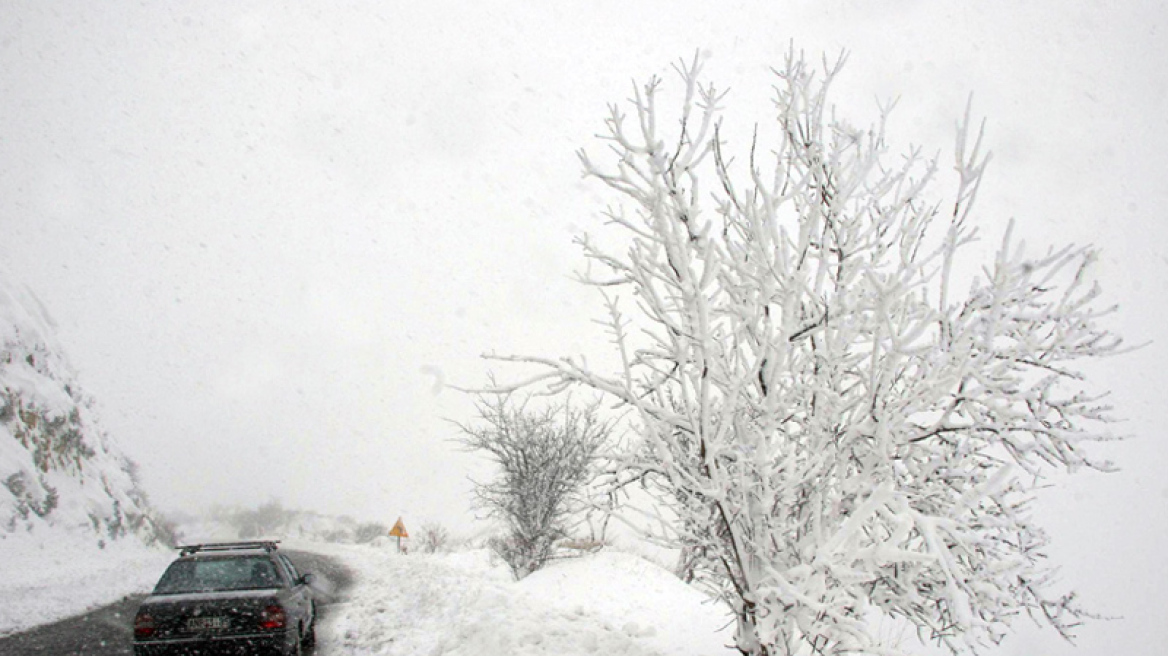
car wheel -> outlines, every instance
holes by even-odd
[[[316,643],[315,628],[315,618],[307,628],[302,638],[302,646],[305,651],[310,651],[314,648]]]

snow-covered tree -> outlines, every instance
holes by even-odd
[[[883,123],[859,130],[838,117],[827,93],[843,61],[813,67],[793,53],[777,73],[774,143],[754,141],[739,161],[730,158],[721,120],[723,94],[699,80],[700,60],[676,67],[685,89],[678,122],[667,121],[657,104],[662,85],[657,78],[635,89],[630,115],[615,105],[606,121],[610,164],[581,153],[586,173],[619,193],[620,202],[607,211],[607,240],[580,240],[589,265],[585,280],[601,289],[620,366],[614,373],[596,371],[579,359],[517,355],[499,359],[541,365],[542,371],[512,388],[547,386],[552,393],[579,383],[603,392],[635,415],[639,442],[614,473],[618,484],[638,483],[655,495],[671,521],[662,537],[685,551],[700,578],[715,586],[737,614],[737,647],[744,655],[882,653],[870,627],[874,617],[900,618],[959,653],[1002,640],[1015,616],[1028,612],[1068,637],[1083,611],[1051,590],[1052,572],[1042,553],[1048,538],[1026,508],[1038,483],[1050,470],[1111,467],[1086,455],[1084,444],[1107,438],[1108,407],[1088,391],[1075,363],[1117,352],[1121,341],[1099,325],[1098,287],[1090,282],[1091,248],[1056,248],[1031,256],[1007,231],[995,258],[978,272],[958,259],[976,237],[970,214],[986,162],[979,133],[971,143],[968,111],[957,132],[955,193],[948,201],[932,196],[938,164],[915,152],[888,158]]]
[[[579,508],[582,488],[594,478],[598,452],[609,436],[609,424],[598,417],[596,406],[576,407],[567,399],[546,404],[540,409],[529,408],[528,400],[513,402],[510,395],[480,397],[477,405],[480,422],[475,425],[462,425],[460,442],[468,448],[488,453],[498,466],[497,476],[490,483],[475,483],[477,504],[490,515],[504,523],[508,533],[492,541],[491,548],[507,563],[517,581],[541,568],[553,554],[556,542],[567,535],[568,521]]]

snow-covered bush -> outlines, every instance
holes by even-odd
[[[477,406],[481,424],[461,427],[460,441],[468,448],[488,453],[499,467],[498,477],[490,483],[475,483],[477,505],[506,526],[506,534],[489,539],[488,545],[509,567],[517,581],[541,568],[554,553],[556,542],[566,536],[567,521],[579,504],[581,488],[594,477],[597,453],[609,435],[609,425],[598,417],[596,406],[577,408],[568,400],[546,404],[541,410],[528,407],[527,402],[513,403],[509,395],[480,397]]]
[[[1034,488],[1049,469],[1110,468],[1086,455],[1084,445],[1105,438],[1109,409],[1085,389],[1074,363],[1117,352],[1121,341],[1099,325],[1098,290],[1088,279],[1093,250],[1066,247],[1028,256],[1007,232],[995,260],[968,276],[958,258],[975,237],[970,213],[986,161],[979,137],[971,144],[968,113],[958,132],[955,196],[942,204],[929,195],[938,165],[914,152],[888,159],[882,124],[859,130],[837,116],[827,92],[841,62],[817,71],[793,54],[777,73],[775,141],[756,141],[735,161],[722,137],[721,93],[699,81],[700,61],[677,67],[684,85],[679,122],[658,111],[659,79],[636,90],[631,117],[613,105],[605,136],[612,163],[605,166],[582,154],[585,170],[623,198],[605,217],[619,242],[581,239],[592,282],[603,292],[621,368],[611,374],[590,369],[582,360],[520,355],[499,359],[542,365],[545,372],[509,389],[544,384],[554,393],[579,383],[603,392],[635,414],[640,442],[613,472],[614,485],[640,484],[665,510],[661,540],[684,550],[695,577],[713,586],[737,613],[737,648],[748,655],[870,653],[878,648],[866,621],[876,613],[900,618],[959,653],[1002,640],[1013,618],[1028,612],[1067,636],[1082,611],[1050,589],[1051,569],[1042,555],[1047,536],[1026,510]]]
[[[426,523],[421,529],[418,540],[420,549],[422,553],[432,554],[442,552],[449,550],[451,542],[450,533],[446,527],[437,523]]]
[[[370,543],[379,537],[388,536],[389,530],[388,526],[379,522],[367,522],[359,525],[355,530],[354,539],[356,543],[361,544]]]

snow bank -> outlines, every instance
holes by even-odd
[[[724,609],[654,565],[628,554],[604,553],[552,564],[549,568],[517,583],[483,551],[445,555],[398,555],[395,551],[364,546],[313,544],[302,547],[335,556],[353,568],[357,582],[346,599],[336,605],[317,631],[322,655],[574,656],[590,654],[642,656],[708,656],[732,652],[724,647],[730,642]]]
[[[135,538],[108,541],[103,549],[95,543],[92,533],[63,531],[58,529],[42,528],[37,530],[11,533],[0,532],[0,621],[0,635],[6,635],[69,617],[115,601],[127,595],[147,592],[156,583],[162,572],[175,556],[173,550],[146,546]]]
[[[590,616],[603,626],[615,627],[627,635],[635,636],[663,653],[685,656],[715,654],[726,649],[733,640],[732,627],[726,627],[733,618],[728,608],[697,589],[681,582],[675,575],[639,556],[618,552],[602,552],[594,555],[558,562],[529,576],[517,585],[535,602],[573,614]]]

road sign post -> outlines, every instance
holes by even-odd
[[[402,538],[408,538],[409,536],[408,532],[403,522],[401,517],[399,517],[392,528],[389,532],[389,536],[396,536],[398,539],[398,549],[399,553],[404,553],[402,545]]]

